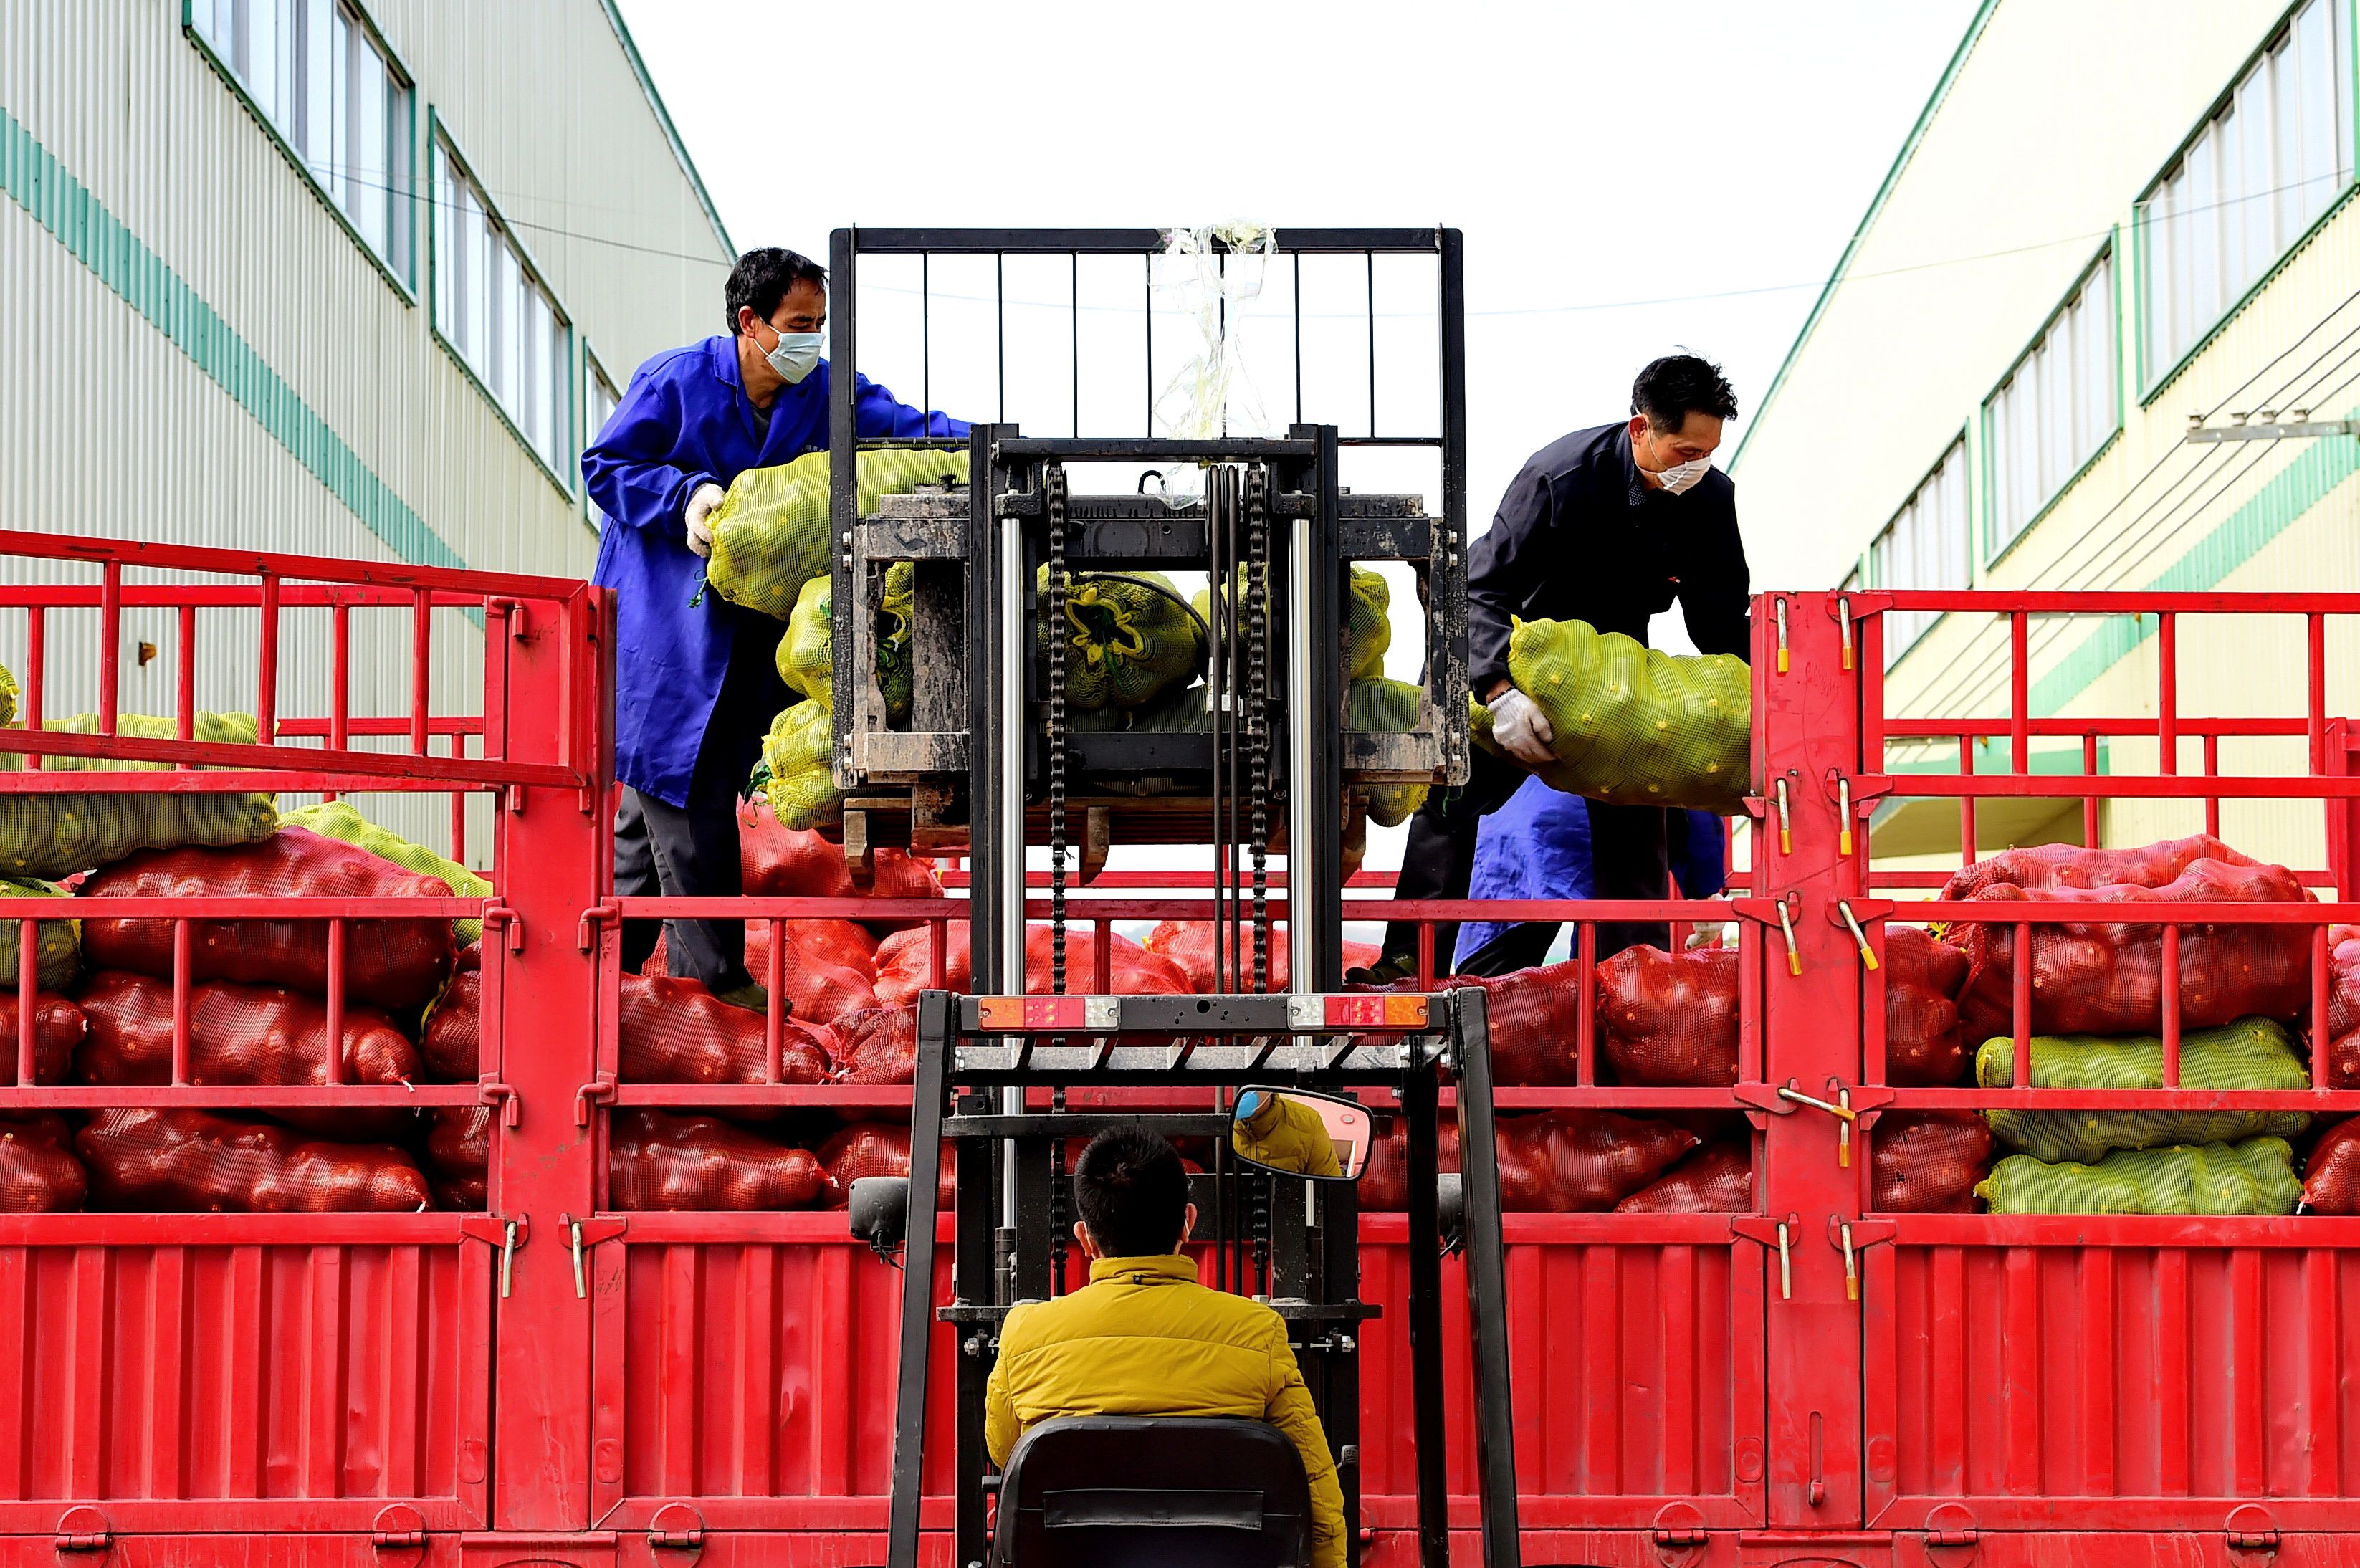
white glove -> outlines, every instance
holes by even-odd
[[[1556,759],[1547,746],[1554,738],[1552,726],[1536,704],[1524,693],[1511,687],[1486,704],[1493,717],[1493,739],[1514,757],[1533,768],[1546,766]]]
[[[714,536],[709,522],[710,515],[727,496],[721,485],[708,482],[698,486],[692,494],[684,508],[684,519],[689,548],[699,557],[710,559]]]

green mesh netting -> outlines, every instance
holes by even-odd
[[[2042,1214],[2283,1215],[2294,1213],[2303,1192],[2292,1169],[2290,1145],[2278,1137],[2258,1137],[2235,1144],[2219,1142],[2115,1151],[2095,1163],[2045,1163],[2026,1154],[2002,1158],[1975,1190],[1992,1214]]]
[[[261,793],[0,794],[0,877],[45,879],[104,866],[143,849],[251,843],[269,836],[279,823],[272,796]],[[193,717],[193,736],[198,742],[256,745],[257,721],[251,714],[198,712]],[[171,763],[50,756],[44,759],[44,770],[54,772],[169,771]],[[120,713],[116,733],[133,738],[168,740],[179,735],[175,718]],[[44,731],[89,735],[100,733],[96,714],[84,713],[44,722]],[[20,754],[0,754],[0,772],[23,768]]]
[[[1391,645],[1390,591],[1385,579],[1375,570],[1352,564],[1342,612],[1348,681],[1382,676],[1385,655]],[[1194,593],[1191,604],[1209,627],[1213,619],[1210,586]],[[1245,568],[1240,565],[1231,575],[1240,599],[1244,593]],[[1275,603],[1278,588],[1273,581],[1273,594]]]
[[[79,972],[79,923],[71,920],[36,920],[36,982],[42,990],[62,991],[72,984]],[[20,976],[19,961],[22,922],[16,920],[0,921],[0,992],[14,993]],[[69,898],[72,896],[65,888],[46,881],[0,879],[0,898]]]
[[[1540,706],[1554,733],[1555,765],[1537,771],[1557,789],[1614,803],[1677,806],[1729,814],[1741,811],[1749,774],[1750,677],[1745,662],[1731,655],[1676,656],[1647,648],[1622,633],[1601,634],[1584,622],[1542,620],[1513,623],[1509,653],[1510,679]],[[1470,722],[1477,743],[1494,752],[1490,712],[1470,698]]]
[[[781,466],[747,470],[737,478],[709,518],[714,537],[706,580],[714,591],[734,603],[789,620],[805,583],[829,572],[832,563],[828,453],[810,453]],[[875,513],[882,495],[914,492],[919,486],[967,476],[970,461],[964,451],[869,449],[858,453],[858,510],[864,516]]]
[[[842,822],[842,797],[833,779],[834,719],[827,707],[811,699],[782,711],[775,719],[762,745],[762,762],[754,776],[754,786],[765,795],[780,824],[791,830],[808,830]]]
[[[788,688],[832,710],[833,638],[832,577],[823,574],[804,583],[777,650],[777,669]],[[914,611],[914,566],[909,561],[889,563],[885,575],[877,637],[877,674],[890,722],[905,722],[912,702],[912,628]]]
[[[1138,709],[1106,708],[1069,712],[1068,725],[1076,733],[1126,731],[1181,732],[1207,729],[1209,687],[1198,683],[1165,692]]]
[[[1118,574],[1073,572],[1066,594],[1067,642],[1065,685],[1069,709],[1139,708],[1193,680],[1205,668],[1206,644],[1200,622],[1167,578],[1154,572]],[[1043,613],[1036,626],[1036,649],[1044,661],[1050,641],[1046,614],[1048,572],[1044,564],[1035,576]]]
[[[367,820],[346,801],[320,802],[282,815],[281,822],[349,844],[406,870],[441,878],[461,898],[490,897],[494,890],[490,883],[465,867]],[[480,940],[482,920],[464,918],[453,922],[456,942],[463,947]]]
[[[2112,1150],[2233,1141],[2265,1134],[2291,1138],[2306,1130],[2311,1118],[2305,1112],[2206,1111],[1994,1110],[1984,1112],[1996,1138],[2042,1161],[2097,1162]],[[2311,1086],[2307,1069],[2286,1029],[2272,1019],[2249,1018],[2226,1026],[2182,1032],[2180,1085],[2191,1090],[2305,1090]],[[2035,1036],[2030,1042],[2033,1088],[2149,1089],[2164,1085],[2162,1041],[2153,1037],[2109,1038],[2079,1036]],[[2008,1037],[1986,1040],[1976,1055],[1976,1083],[1985,1088],[2014,1087],[2014,1045]]]
[[[1353,680],[1347,688],[1345,728],[1349,731],[1405,733],[1416,726],[1425,689],[1413,684],[1377,677]],[[1371,819],[1385,827],[1403,822],[1425,802],[1431,786],[1423,784],[1381,783],[1363,786]]]
[[[15,723],[18,702],[19,691],[16,677],[5,667],[0,667],[0,725],[9,725]]]

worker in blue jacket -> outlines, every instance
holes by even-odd
[[[794,251],[768,246],[741,256],[724,288],[728,332],[657,355],[638,368],[618,405],[581,460],[589,496],[606,518],[594,581],[617,595],[616,771],[625,789],[616,824],[615,891],[625,896],[730,897],[742,892],[736,804],[771,719],[792,700],[774,666],[782,623],[701,590],[712,545],[711,515],[741,471],[781,465],[828,445],[830,367],[819,355],[826,309],[825,270]],[[666,947],[671,974],[699,979],[726,999],[759,1008],[766,997],[744,968],[741,922],[671,921]],[[886,387],[858,378],[857,429],[861,438],[965,438],[967,423],[900,404]],[[654,948],[653,925],[636,921],[624,936],[623,964],[635,971]]]

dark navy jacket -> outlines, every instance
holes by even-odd
[[[1585,621],[1601,632],[1621,632],[1645,645],[1650,617],[1679,602],[1691,637],[1700,652],[1750,656],[1747,610],[1750,579],[1735,514],[1733,483],[1716,468],[1681,496],[1645,487],[1633,461],[1626,423],[1572,431],[1534,455],[1507,488],[1492,525],[1470,548],[1469,581],[1471,686],[1480,696],[1494,681],[1506,678],[1511,618]]]
[[[606,518],[593,581],[617,593],[617,771],[623,783],[676,806],[683,806],[698,753],[730,659],[734,629],[742,616],[714,593],[696,600],[705,564],[687,546],[683,512],[688,498],[702,483],[727,485],[746,468],[777,466],[828,445],[829,364],[824,359],[803,381],[778,390],[765,431],[744,391],[733,337],[719,335],[653,357],[637,370],[614,413],[581,458],[590,498]],[[858,381],[858,432],[863,438],[967,435],[967,423],[900,404],[888,389],[861,377]]]

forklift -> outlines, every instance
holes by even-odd
[[[1437,1177],[1437,1115],[1449,1088],[1470,1156],[1493,1147],[1492,1085],[1482,990],[1346,990],[1341,975],[1344,864],[1370,788],[1463,783],[1468,761],[1463,334],[1459,234],[1452,230],[1278,230],[1282,255],[1429,256],[1438,281],[1441,432],[1430,438],[1344,437],[1336,426],[1297,421],[1282,436],[1032,438],[1008,422],[975,426],[967,485],[858,509],[852,401],[863,256],[1137,256],[1146,262],[1169,243],[1158,230],[838,230],[833,243],[835,585],[836,766],[850,859],[888,843],[969,855],[973,995],[921,994],[910,1177],[855,1183],[852,1228],[904,1269],[887,1563],[918,1568],[923,1486],[952,1494],[955,1564],[1307,1563],[1310,1540],[1303,1467],[1287,1440],[1257,1421],[1083,1415],[1032,1427],[996,1475],[985,1448],[985,1396],[1003,1321],[1018,1303],[1062,1295],[1073,1279],[1071,1150],[1109,1126],[1139,1125],[1203,1156],[1191,1183],[1201,1280],[1267,1302],[1283,1321],[1339,1469],[1352,1561],[1360,1555],[1360,1355],[1374,1306],[1360,1300],[1358,1179],[1383,1116],[1404,1124],[1418,1554],[1427,1568],[1448,1563],[1441,1274],[1446,1246],[1466,1252],[1484,1562],[1503,1568],[1519,1563],[1497,1169],[1471,1156],[1463,1178]],[[1162,732],[1076,727],[1066,697],[1068,592],[1087,574],[1204,572],[1211,583],[1204,722]],[[1086,881],[1115,840],[1209,846],[1217,995],[1104,995],[1065,964],[1073,862]],[[1420,583],[1428,659],[1416,724],[1404,734],[1348,728],[1343,615],[1351,563],[1407,561]],[[1416,495],[1355,495],[1338,485],[1339,454],[1350,444],[1439,447],[1445,508],[1433,517]],[[884,572],[903,561],[913,576],[909,718],[889,724],[874,675]],[[1259,1162],[1241,1122],[1276,1107],[1320,1117],[1338,1158],[1316,1175]],[[954,1325],[955,1473],[925,1476],[922,1452],[938,1322]],[[1082,492],[1076,478],[1126,464],[1202,478],[1183,495]],[[937,1184],[945,1140],[956,1149],[950,1301],[934,1300]],[[1275,988],[1270,855],[1284,852],[1287,987]],[[1047,916],[1048,993],[1026,995],[1027,916]],[[1047,908],[1028,908],[1027,848],[1047,847]]]

